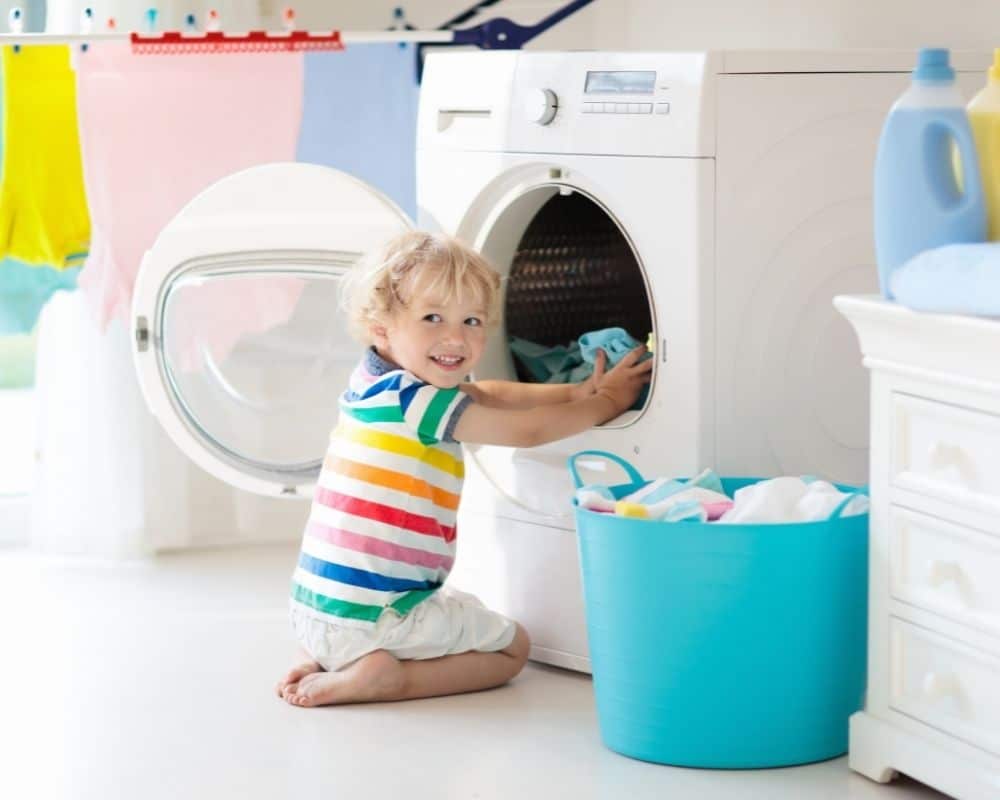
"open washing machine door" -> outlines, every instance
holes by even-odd
[[[494,199],[493,205],[471,236],[475,246],[504,275],[503,335],[490,337],[474,377],[545,383],[545,363],[553,363],[553,357],[524,357],[537,349],[569,350],[565,362],[576,365],[579,352],[569,349],[586,332],[620,326],[641,343],[655,336],[652,291],[645,266],[621,219],[590,187],[586,175],[576,175],[573,182],[552,175],[559,169],[547,167],[520,175],[517,183]],[[642,420],[652,393],[617,418],[573,437],[531,448],[470,446],[472,466],[467,486],[479,508],[489,508],[504,517],[573,530],[575,526],[570,502],[574,489],[567,466],[568,457],[579,450],[632,448],[632,441],[649,421]],[[555,379],[576,382],[570,370],[562,369]]]
[[[220,180],[193,199],[163,230],[145,256],[136,283],[133,302],[134,359],[145,402],[180,449],[206,471],[232,485],[264,495],[310,498],[338,409],[338,398],[363,348],[349,336],[338,302],[339,280],[363,253],[413,226],[404,212],[378,191],[348,174],[317,165],[281,162],[252,168]]]

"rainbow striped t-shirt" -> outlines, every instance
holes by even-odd
[[[471,399],[457,388],[441,389],[424,382],[412,374],[383,360],[372,347],[352,375],[348,390],[340,397],[340,412],[320,474],[292,586],[292,604],[305,613],[340,626],[371,627],[387,607],[403,615],[441,586],[451,569],[456,552],[456,515],[464,474],[461,446],[452,436],[457,421]]]

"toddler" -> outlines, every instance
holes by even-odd
[[[296,706],[409,699],[481,690],[502,685],[519,673],[529,656],[529,636],[519,624],[485,608],[475,597],[443,587],[456,553],[456,515],[463,479],[462,442],[529,448],[576,434],[619,415],[631,406],[649,377],[652,360],[639,361],[646,349],[640,346],[607,372],[601,357],[590,380],[577,384],[531,384],[498,380],[466,381],[483,353],[489,330],[499,322],[500,278],[482,257],[453,238],[411,231],[391,241],[377,259],[363,262],[344,279],[343,298],[355,334],[369,346],[339,401],[340,412],[318,482],[292,586],[291,621],[305,658],[278,682],[277,694]]]

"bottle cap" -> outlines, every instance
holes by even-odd
[[[945,48],[924,48],[919,51],[917,65],[912,74],[913,80],[926,81],[954,81],[955,74],[949,62],[949,50]]]
[[[1000,81],[1000,48],[994,50],[994,60],[992,66],[988,69],[987,74],[990,81]]]

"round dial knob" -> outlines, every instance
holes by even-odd
[[[549,124],[556,115],[558,107],[558,100],[556,94],[550,89],[537,88],[529,91],[525,99],[525,115],[528,120],[543,125]]]

